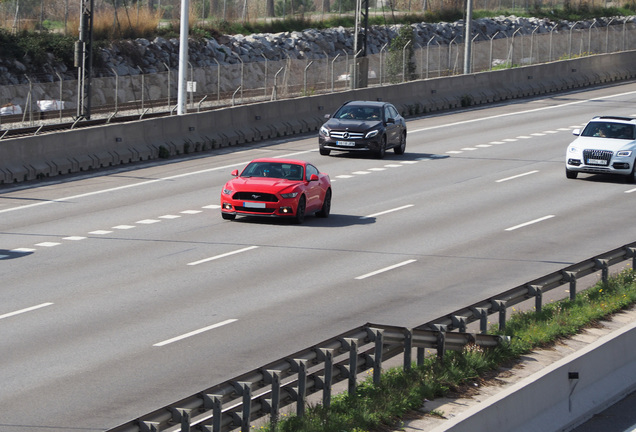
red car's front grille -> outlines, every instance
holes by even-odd
[[[274,194],[254,192],[238,192],[233,195],[234,200],[248,201],[261,202],[278,202],[277,198]]]
[[[271,208],[256,208],[239,206],[235,206],[236,211],[241,212],[257,213],[266,214],[271,214],[275,212],[275,209]]]

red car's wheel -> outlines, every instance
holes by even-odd
[[[305,216],[306,204],[305,196],[304,195],[300,197],[298,204],[294,221],[297,224],[302,224],[304,220]]]
[[[319,217],[327,218],[328,217],[330,213],[331,201],[331,197],[332,193],[330,188],[326,192],[325,196],[321,210],[315,214]]]

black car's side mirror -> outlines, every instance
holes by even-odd
[[[325,114],[324,117],[326,119],[328,119],[332,116],[329,114]]]
[[[395,123],[395,119],[393,118],[387,118],[386,124],[387,123],[393,123],[393,124]]]

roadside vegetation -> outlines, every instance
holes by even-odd
[[[78,37],[79,21],[71,18],[66,24],[51,20],[38,21],[32,20],[32,26],[16,32],[0,27],[0,56],[4,60],[30,58],[33,64],[42,65],[51,61],[50,54],[57,61],[73,68],[74,44]],[[206,38],[237,34],[272,33],[299,31],[309,28],[320,29],[355,26],[353,13],[333,14],[307,13],[287,16],[283,18],[243,20],[224,20],[213,18],[204,20],[196,19],[196,11],[191,11],[189,37]],[[93,47],[107,46],[114,41],[141,38],[151,39],[155,37],[174,38],[179,37],[179,20],[164,20],[161,11],[151,11],[147,9],[118,8],[104,10],[93,17]],[[601,17],[628,16],[636,14],[636,2],[632,0],[621,7],[601,7],[579,2],[576,6],[568,2],[565,7],[535,7],[528,9],[494,10],[477,10],[473,12],[473,18],[516,15],[522,17],[531,17],[576,21]],[[465,18],[462,7],[449,6],[439,10],[416,13],[402,13],[387,9],[374,11],[369,17],[369,25],[378,26],[427,22],[452,22]]]
[[[593,287],[579,293],[573,301],[567,299],[545,305],[539,314],[532,311],[514,313],[507,322],[505,331],[500,332],[494,325],[490,333],[510,336],[510,342],[497,348],[485,350],[477,346],[469,346],[462,352],[447,352],[443,359],[428,358],[422,366],[414,366],[409,372],[397,367],[383,372],[380,385],[374,386],[371,377],[360,385],[354,395],[342,394],[334,397],[330,407],[326,409],[320,405],[309,406],[304,417],[285,416],[273,431],[268,425],[259,429],[264,432],[363,432],[384,431],[400,427],[402,418],[410,412],[420,409],[426,401],[447,395],[451,391],[460,392],[463,387],[495,372],[499,367],[511,365],[523,355],[535,349],[547,347],[561,339],[571,336],[590,326],[596,326],[600,320],[627,308],[633,307],[636,302],[636,272],[629,268],[614,276],[606,283],[600,282]],[[444,416],[442,412],[432,412],[428,415]]]

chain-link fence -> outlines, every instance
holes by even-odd
[[[343,51],[334,55],[311,60],[297,60],[289,58],[281,61],[264,60],[255,62],[218,65],[208,67],[187,67],[187,111],[192,112],[239,104],[349,90],[354,55]],[[548,62],[581,56],[602,54],[636,49],[636,25],[629,22],[619,24],[597,27],[593,23],[585,29],[575,23],[570,29],[525,35],[514,34],[508,37],[500,33],[492,35],[489,40],[472,41],[470,73]],[[91,118],[111,117],[124,113],[143,116],[148,113],[176,112],[178,71],[171,70],[159,73],[92,78]],[[409,58],[407,46],[402,53],[390,53],[385,45],[378,54],[369,55],[368,87],[388,85],[418,79],[425,79],[464,73],[465,44],[454,40],[445,45],[436,41],[413,47],[414,55]],[[77,99],[77,81],[60,79],[59,81],[0,87],[0,101],[11,101],[14,111],[2,107],[6,115],[0,117],[3,129],[32,126],[51,121],[67,122],[73,120]],[[391,62],[398,62],[397,66],[389,67]]]

